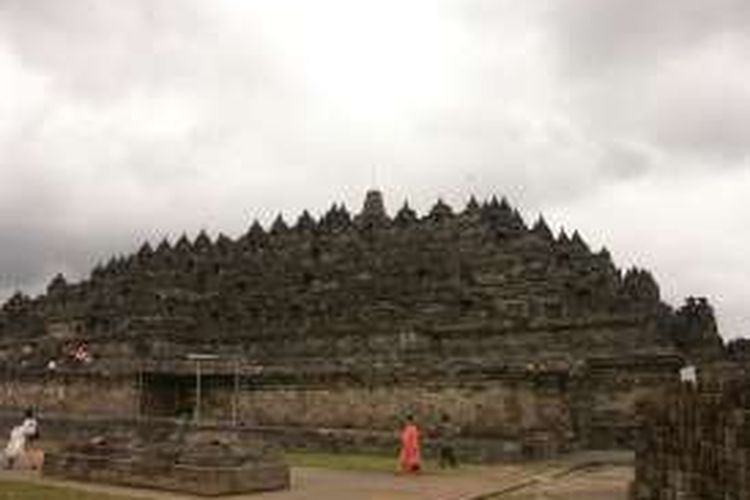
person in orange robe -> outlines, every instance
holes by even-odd
[[[407,416],[406,423],[401,433],[401,449],[399,457],[399,466],[401,472],[411,473],[418,472],[421,467],[420,436],[420,432],[411,415]]]

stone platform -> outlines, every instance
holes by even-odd
[[[44,459],[43,475],[57,478],[151,488],[205,496],[214,496],[276,490],[289,488],[290,473],[278,450],[258,440],[249,440],[234,432],[198,429],[187,426],[161,426],[140,427],[131,433],[106,436],[96,436],[65,445],[61,450],[49,452]]]

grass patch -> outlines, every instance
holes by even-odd
[[[0,480],[0,500],[137,500],[133,497],[105,494],[98,492],[88,492],[76,489],[53,486],[47,486],[36,484],[29,482],[18,481]]]
[[[341,453],[297,452],[284,452],[285,459],[290,466],[305,467],[311,467],[341,470],[382,472],[394,473],[398,466],[398,456]],[[423,460],[423,470],[435,472],[439,470],[437,463],[431,460]]]
[[[392,456],[380,455],[350,454],[320,453],[318,452],[286,452],[285,456],[287,463],[291,466],[313,467],[344,470],[356,470],[373,471],[392,472],[396,470],[397,464],[397,458]]]

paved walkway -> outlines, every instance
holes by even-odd
[[[486,500],[626,500],[628,496],[628,487],[633,478],[633,468],[629,466],[614,466],[610,465],[583,469],[552,481],[541,481],[530,486],[509,494],[491,497]]]
[[[470,467],[454,473],[426,473],[416,476],[401,476],[383,473],[340,471],[316,469],[295,469],[293,476],[293,484],[291,491],[270,493],[256,496],[257,500],[296,500],[319,499],[342,500],[462,500],[474,498],[531,478],[540,473],[549,473],[552,466],[540,465],[502,465],[487,467]]]
[[[626,487],[632,468],[628,465],[612,465],[619,461],[628,463],[627,455],[595,455],[588,454],[569,457],[562,461],[484,466],[467,466],[456,471],[444,472],[436,471],[414,476],[401,476],[388,473],[349,471],[299,467],[292,468],[292,488],[286,491],[225,497],[232,500],[467,500],[518,498],[567,498],[556,496],[539,496],[545,487],[555,492],[553,484],[564,484],[570,489],[578,485],[580,496],[573,496],[568,498],[592,500],[622,498],[616,495],[586,496],[586,485],[600,487],[597,494],[606,491],[618,491]],[[20,479],[48,485],[62,486],[96,492],[125,495],[137,498],[160,500],[183,500],[196,498],[190,496],[97,484],[64,481],[45,478],[33,473],[11,472],[1,472],[0,479]],[[610,477],[610,483],[599,485],[596,480],[587,482],[581,480],[594,463],[608,463],[600,471],[616,469],[621,472]],[[527,491],[535,496],[523,496]]]

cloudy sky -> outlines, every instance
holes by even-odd
[[[392,211],[406,198],[423,213],[439,197],[461,208],[469,195],[506,194],[529,220],[543,212],[552,225],[578,229],[595,249],[606,244],[620,267],[641,266],[654,271],[666,300],[676,306],[688,295],[707,295],[715,306],[724,337],[750,336],[750,199],[750,3],[745,0],[662,0],[654,3],[623,0],[370,0],[123,0],[0,0],[0,299],[17,287],[35,294],[60,270],[75,280],[108,255],[133,251],[142,242],[201,230],[238,236],[255,217],[266,223],[279,211],[293,221],[304,207],[320,214],[337,200],[358,211],[366,188],[377,186],[383,190]]]

